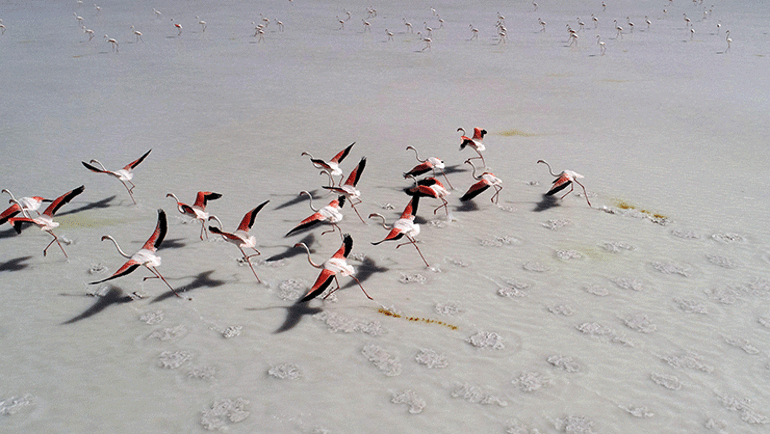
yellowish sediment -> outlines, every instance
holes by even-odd
[[[444,326],[449,328],[456,331],[459,327],[449,324],[442,321],[426,318],[415,317],[411,317],[403,316],[392,311],[384,308],[379,308],[378,312],[387,316],[404,319],[405,320],[415,322],[421,322],[429,324],[435,324]]]

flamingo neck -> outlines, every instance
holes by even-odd
[[[103,164],[97,160],[95,159],[93,159],[89,161],[91,162],[89,163],[94,164],[98,164],[101,168],[101,169],[105,171],[107,170]],[[106,35],[105,36],[106,38]]]
[[[384,216],[378,213],[373,213],[369,215],[369,218],[380,218],[381,220],[381,226],[382,224],[383,228],[388,229],[388,230],[392,228],[392,225],[387,225],[385,221],[386,221]]]
[[[423,163],[427,160],[421,160],[419,157],[418,152],[414,147],[410,146],[409,146],[405,149],[410,149],[414,151],[415,155],[416,158],[418,162]]]
[[[312,261],[309,248],[306,244],[302,243],[299,243],[294,246],[296,247],[300,247],[304,248],[307,254],[308,261],[313,267],[318,268],[323,268],[323,266],[315,263]]]
[[[102,237],[102,241],[106,239],[108,239],[113,242],[116,248],[121,255],[126,258],[130,259],[132,257],[131,256],[125,253],[121,248],[118,243],[112,236],[106,235]]]
[[[316,212],[320,211],[314,207],[313,204],[313,200],[312,196],[309,192],[305,191],[300,192],[300,195],[306,195],[309,199],[310,204],[310,208],[315,212]]]
[[[538,163],[541,163],[546,164],[551,175],[555,177],[560,175],[555,174],[552,170],[551,167],[546,161],[542,160],[538,160],[537,164]]]

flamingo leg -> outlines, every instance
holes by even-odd
[[[561,195],[561,199],[562,199],[572,192],[574,189],[574,184],[571,184],[570,186],[570,190],[562,196]]]
[[[365,295],[368,299],[373,300],[373,299],[365,290],[358,279],[355,276],[351,275],[350,277],[354,279],[358,284],[360,288],[361,288]]]
[[[55,242],[57,243],[67,259],[68,259],[68,255],[67,255],[58,239],[58,237],[51,232],[49,232],[53,237],[53,239],[47,246],[43,251],[43,255],[46,256],[47,254],[47,249]]]
[[[205,228],[205,222],[204,220],[200,220],[201,224],[201,230],[200,239],[203,240],[204,238],[204,233],[206,237],[207,240],[208,238],[208,233]]]
[[[335,292],[340,289],[340,287],[336,274],[334,276],[335,285],[336,283],[337,287],[329,292],[328,292],[326,296],[323,297],[324,300],[328,298],[329,296]]]
[[[588,201],[588,196],[585,188],[583,184],[576,180],[575,182],[576,182],[583,188],[587,203],[588,203],[589,207],[592,207],[589,200]]]
[[[445,210],[448,217],[448,210],[447,205],[448,207],[448,203],[444,198],[440,198],[443,202],[443,204],[434,209],[434,213],[435,215],[437,211],[443,207]]]
[[[181,298],[181,297],[176,291],[156,269],[153,267],[146,266],[147,269],[151,271],[154,275],[154,276],[143,277],[143,281],[154,278],[158,278],[162,280],[171,290],[177,297]]]
[[[447,182],[447,183],[452,190],[456,189],[452,186],[452,185],[448,178],[443,170],[441,172]],[[435,176],[435,168],[434,170],[434,178]]]
[[[350,203],[356,213],[361,221],[363,222],[361,223],[367,224],[362,217],[356,207],[356,204],[353,203],[351,199]],[[362,201],[359,200],[359,205]]]
[[[132,191],[135,186],[132,183],[132,187],[130,189],[129,186],[123,181],[121,181],[128,192],[131,198],[133,203],[136,205],[136,202],[133,196],[133,195]]]
[[[258,276],[250,260],[251,256],[255,256],[259,254],[259,252],[256,253],[258,254],[252,255],[250,256],[245,253],[242,248],[239,247],[244,257],[244,258],[250,267],[255,277],[259,283],[262,283],[260,278]]]
[[[503,188],[496,185],[494,186],[496,190],[495,194],[492,197],[491,201],[496,204],[497,204],[498,195],[502,189]]]
[[[403,243],[396,246],[396,249],[404,245],[411,244],[415,247],[419,254],[422,259],[428,268],[430,267],[420,250],[416,243],[416,241],[414,238],[407,236],[409,240],[409,242]]]

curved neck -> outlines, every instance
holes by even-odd
[[[555,177],[558,176],[557,174],[553,173],[553,172],[550,165],[545,161],[543,160],[538,160],[537,164],[538,163],[541,163],[546,164],[551,175]]]
[[[472,167],[473,172],[472,173],[472,177],[477,180],[481,179],[481,176],[477,176],[476,173],[476,167],[470,160],[466,160],[465,163],[470,164]]]
[[[89,163],[94,164],[98,164],[101,168],[101,169],[105,171],[107,170],[103,164],[97,160],[95,159],[93,159],[89,161],[91,162]],[[105,36],[106,38],[106,35]]]
[[[174,199],[176,201],[179,211],[182,212],[181,202],[179,200],[173,193],[169,193],[165,196],[168,197],[170,197]]]
[[[107,239],[113,242],[116,248],[121,255],[126,258],[131,258],[131,256],[125,253],[120,247],[117,241],[112,237],[108,235],[104,235],[101,240],[103,241]]]
[[[391,226],[386,224],[385,221],[386,221],[384,216],[378,213],[373,213],[369,215],[368,218],[380,218],[381,220],[381,225],[386,229],[390,229],[393,227]]]
[[[303,190],[303,191],[300,192],[300,195],[304,195],[308,196],[310,203],[310,207],[314,212],[318,212],[318,209],[314,208],[313,204],[313,200],[312,195],[308,192]]]
[[[323,266],[318,264],[316,264],[312,261],[309,248],[306,244],[302,243],[298,243],[293,247],[300,247],[304,248],[307,253],[308,261],[313,267],[318,268],[323,268]]]
[[[421,163],[425,162],[427,160],[421,160],[419,157],[418,152],[415,148],[410,145],[409,147],[408,145],[406,149],[408,150],[410,149],[414,151],[416,159]]]
[[[301,156],[309,156],[312,161],[314,158],[310,153],[305,151],[301,153]]]

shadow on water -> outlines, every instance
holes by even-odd
[[[162,243],[162,248],[165,249],[175,249],[184,247],[188,244],[185,242],[183,242],[184,238],[176,238],[174,239],[164,239]]]
[[[265,260],[266,262],[277,261],[305,254],[305,249],[294,247],[294,246],[287,247],[284,252],[276,254],[270,257]],[[312,254],[315,250],[311,247],[315,241],[315,235],[311,233],[307,235],[296,243],[303,243],[309,247]]]
[[[11,237],[17,235],[16,231],[9,225],[7,230],[0,231],[0,239],[10,238]]]
[[[0,272],[7,271],[18,271],[26,268],[30,265],[21,263],[33,258],[30,256],[26,256],[17,258],[4,262],[0,262]]]
[[[115,287],[111,287],[105,295],[101,296],[97,296],[97,301],[82,313],[61,324],[70,324],[82,320],[97,314],[113,304],[120,304],[129,302],[135,300],[132,296],[125,294],[122,289]]]
[[[542,200],[538,203],[533,211],[536,212],[541,212],[549,209],[555,207],[560,206],[558,197],[553,196],[549,196],[544,194]]]
[[[60,216],[66,215],[73,214],[84,211],[96,209],[102,209],[110,207],[110,203],[117,197],[114,195],[98,201],[86,204],[77,208],[72,209],[56,214]]]
[[[211,288],[218,287],[224,285],[227,281],[210,278],[211,274],[215,272],[215,270],[211,270],[202,272],[195,276],[192,282],[179,288],[175,288],[176,292],[181,296],[186,293],[202,287]],[[170,290],[154,298],[150,303],[156,303],[171,298],[176,298],[176,295]]]
[[[356,267],[356,271],[355,275],[359,281],[363,283],[376,273],[382,273],[387,272],[389,268],[378,266],[374,260],[368,257],[366,257],[362,262],[362,264]],[[358,285],[354,279],[349,279],[349,282],[339,288],[341,289],[345,289],[353,287],[358,287]]]
[[[456,211],[461,212],[468,212],[475,211],[479,210],[479,207],[477,203],[473,200],[468,200],[470,201],[461,202],[461,205],[455,208]]]
[[[311,316],[323,311],[323,309],[316,307],[310,307],[307,302],[303,303],[298,302],[288,307],[286,307],[287,313],[285,320],[281,326],[273,332],[275,334],[284,332],[290,330],[300,323],[303,316]]]
[[[309,201],[306,196],[297,194],[298,195],[287,201],[275,207],[274,210],[277,210],[292,206],[300,203]],[[309,191],[314,201],[322,197],[318,195],[318,190],[317,189]]]

